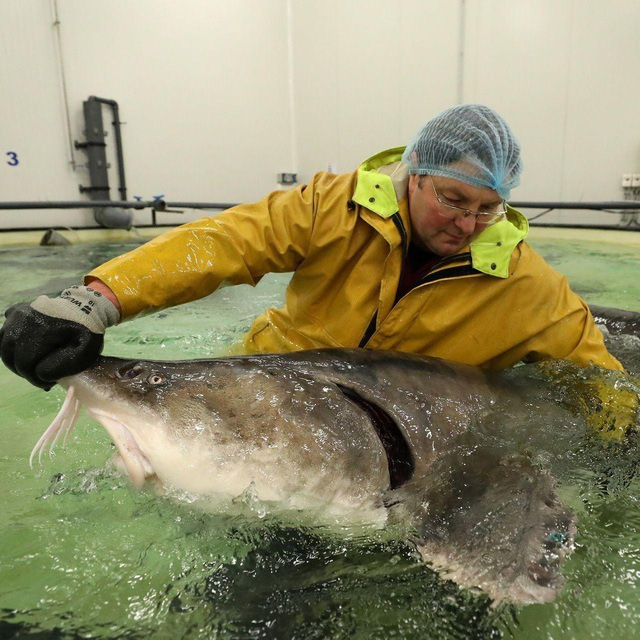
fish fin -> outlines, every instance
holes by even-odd
[[[405,512],[417,534],[413,540],[423,558],[445,577],[467,587],[479,587],[497,602],[530,603],[550,602],[563,584],[559,570],[563,560],[573,548],[576,517],[558,501],[555,491],[555,482],[550,474],[533,466],[530,460],[523,456],[505,458],[476,449],[461,461],[459,451],[443,457],[428,473],[414,479],[394,492],[398,507]]]

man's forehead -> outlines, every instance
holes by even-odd
[[[437,188],[444,189],[454,190],[462,196],[474,199],[479,197],[488,203],[501,201],[502,199],[496,191],[487,187],[475,187],[457,179],[443,176],[433,176]],[[473,170],[473,166],[467,162],[461,161],[447,166],[456,170],[473,176],[477,172]]]

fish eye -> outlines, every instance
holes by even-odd
[[[164,383],[166,380],[166,378],[160,374],[156,373],[153,373],[155,374],[151,374],[147,379],[147,382],[153,386],[157,386]]]

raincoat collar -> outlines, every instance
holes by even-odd
[[[384,168],[395,163],[401,162],[404,147],[397,147],[372,156],[363,162],[357,173],[357,185],[352,199],[357,203],[386,219],[398,212],[398,201],[402,197],[398,197],[392,176],[384,172]],[[402,196],[406,198],[406,184]]]
[[[526,237],[529,227],[526,217],[519,211],[507,205],[507,218],[487,228],[468,246],[472,256],[472,264],[474,268],[486,274],[508,279],[511,257],[516,246]]]
[[[397,147],[376,154],[363,162],[357,172],[357,183],[352,200],[385,220],[398,213],[404,223],[408,238],[411,232],[406,195],[408,178],[406,167],[401,160],[405,147]],[[461,252],[471,251],[473,268],[483,273],[502,278],[508,278],[511,256],[516,246],[526,237],[529,227],[528,222],[524,215],[508,205],[507,218],[487,228],[467,247],[463,248]],[[370,217],[368,221],[386,236],[382,228],[387,226],[375,224],[375,217]]]

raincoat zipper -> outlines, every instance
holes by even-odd
[[[478,274],[480,273],[470,263],[450,268],[437,271],[436,270],[444,266],[458,262],[463,262],[471,259],[471,252],[464,252],[466,253],[449,256],[436,263],[433,267],[420,281],[401,298],[398,302],[408,295],[420,286],[432,283],[445,279]],[[378,311],[377,308],[359,344],[359,348],[364,348],[375,332],[377,321]],[[405,247],[406,235],[401,219],[400,223],[402,230],[401,235],[403,238],[403,252]],[[405,251],[402,256],[407,256]]]

